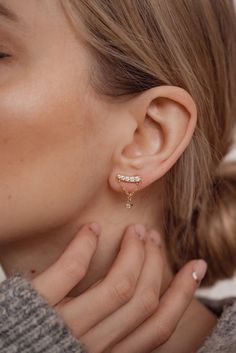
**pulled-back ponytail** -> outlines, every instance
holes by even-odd
[[[169,259],[172,264],[174,270],[176,271],[187,261],[194,258],[204,258],[208,262],[207,281],[205,285],[213,284],[218,279],[230,278],[234,274],[236,267],[236,162],[227,162],[221,164],[208,187],[204,195],[198,199],[198,203],[192,212],[191,218],[185,221],[177,219],[171,213],[170,209],[167,210],[167,218],[172,224],[173,231],[169,238]]]

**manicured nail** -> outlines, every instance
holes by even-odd
[[[194,267],[194,269],[192,273],[192,276],[197,283],[199,284],[200,282],[204,277],[206,273],[207,269],[207,264],[205,260],[201,259],[197,261]]]
[[[149,234],[151,239],[152,239],[154,243],[160,247],[161,247],[162,243],[161,237],[159,233],[160,232],[155,231],[157,230],[151,229]]]
[[[136,234],[138,235],[140,239],[144,240],[146,237],[146,230],[143,224],[135,224],[135,226],[134,226]]]
[[[92,223],[89,224],[90,231],[91,229],[93,233],[98,236],[98,234],[99,236],[101,232],[101,228],[99,224],[94,222]]]

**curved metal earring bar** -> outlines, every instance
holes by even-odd
[[[119,182],[122,189],[125,193],[127,197],[126,205],[125,203],[126,208],[131,208],[133,207],[132,198],[135,193],[136,193],[139,188],[139,183],[141,182],[142,178],[139,176],[126,176],[121,174],[117,174],[116,177],[118,181]],[[132,191],[133,192],[128,192],[124,187],[122,184],[122,182],[135,183],[136,185],[136,190]]]

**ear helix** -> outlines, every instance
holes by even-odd
[[[133,207],[132,198],[139,188],[139,184],[141,183],[142,179],[140,176],[128,176],[120,174],[118,174],[117,173],[116,178],[120,185],[124,193],[126,194],[127,198],[126,205],[125,203],[126,208],[130,208],[129,209]],[[132,191],[133,192],[128,192],[125,188],[122,183],[134,183],[136,186],[136,190]]]

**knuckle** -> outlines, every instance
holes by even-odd
[[[141,307],[144,312],[145,315],[150,315],[157,309],[159,301],[158,297],[154,289],[151,288],[146,290],[140,295],[139,302],[141,303]]]
[[[161,336],[161,340],[163,343],[167,341],[168,341],[169,337],[170,339],[171,334],[170,329],[166,327],[162,329]]]
[[[112,297],[120,304],[126,303],[131,297],[133,293],[134,285],[134,278],[130,275],[124,275],[115,282],[112,286]]]
[[[170,327],[168,325],[164,324],[160,325],[159,323],[157,330],[156,329],[157,334],[155,339],[157,340],[153,343],[158,346],[159,345],[165,343],[170,337],[172,333]]]
[[[78,257],[79,258],[74,259],[72,258],[68,259],[64,259],[61,263],[61,267],[65,274],[72,279],[81,278],[86,274],[87,270],[87,265],[86,267],[85,261]]]

